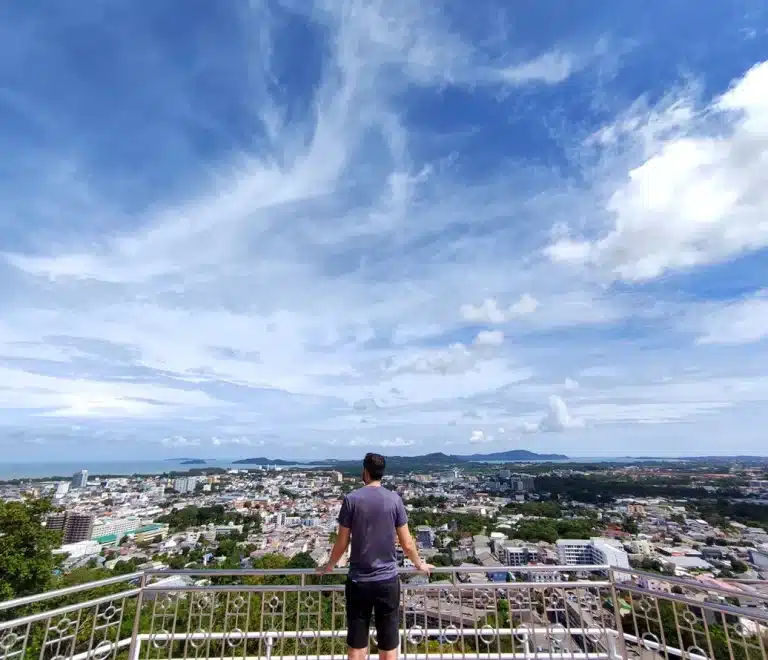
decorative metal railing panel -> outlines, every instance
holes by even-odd
[[[768,660],[768,585],[683,580],[637,571],[617,571],[602,567],[537,567],[513,567],[500,572],[530,581],[492,582],[501,570],[479,567],[436,570],[430,581],[404,574],[401,592],[401,654],[409,658],[557,659],[680,658],[723,660]],[[346,657],[346,616],[343,572],[322,578],[309,571],[204,571],[144,572],[0,604],[0,660],[118,660],[164,660],[210,658],[284,658],[326,660]],[[376,650],[376,632],[372,625],[369,648]]]

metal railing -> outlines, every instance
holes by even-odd
[[[768,584],[686,580],[639,571],[598,566],[474,567],[436,568],[430,580],[402,570],[400,654],[408,658],[527,660],[557,659],[690,658],[694,660],[768,660]],[[346,617],[343,570],[321,578],[311,570],[216,570],[150,571],[133,574],[0,603],[0,660],[118,660],[171,660],[177,658],[253,658],[327,660],[346,657]],[[376,629],[371,630],[370,648],[376,649]]]

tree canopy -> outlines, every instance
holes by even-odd
[[[38,593],[49,588],[53,579],[53,572],[61,560],[53,554],[53,550],[59,545],[61,537],[60,533],[51,531],[42,525],[44,517],[52,508],[48,500],[27,500],[22,502],[0,502],[0,581],[0,600]]]

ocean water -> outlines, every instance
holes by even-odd
[[[83,460],[75,462],[70,462],[0,463],[0,480],[31,478],[37,479],[49,477],[62,477],[69,478],[76,472],[83,469],[88,470],[90,476],[113,475],[128,476],[134,474],[148,475],[153,474],[160,474],[170,471],[184,471],[197,468],[213,467],[243,469],[257,467],[253,465],[233,464],[231,460],[207,460],[205,464],[183,465],[180,460],[98,461]],[[313,466],[303,465],[295,467],[309,468]]]
[[[173,471],[184,471],[197,468],[214,467],[241,469],[257,467],[253,465],[235,464],[230,459],[214,460],[210,459],[204,464],[183,465],[180,460],[98,461],[85,460],[74,462],[40,462],[14,463],[0,462],[0,481],[13,479],[57,477],[68,478],[81,469],[86,469],[91,476],[111,475],[124,476],[135,474],[150,475]],[[537,462],[569,463],[584,462],[626,463],[633,462],[640,462],[648,459],[634,459],[623,457],[573,457],[554,461],[524,461],[528,463]],[[503,464],[511,462],[504,460],[477,461],[477,463]],[[296,465],[283,467],[296,467],[306,469],[329,466]],[[681,459],[663,458],[654,461],[675,462]]]

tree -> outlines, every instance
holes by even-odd
[[[0,600],[38,593],[46,590],[50,587],[54,569],[59,565],[59,559],[51,552],[60,544],[60,534],[47,529],[42,524],[45,515],[52,509],[49,500],[27,500],[23,502],[0,502],[0,581]]]
[[[316,563],[309,553],[303,552],[295,555],[288,561],[288,568],[302,568],[307,569],[316,567]]]
[[[737,574],[746,572],[749,568],[746,563],[737,559],[733,559],[731,562],[733,572]]]
[[[624,522],[623,527],[623,531],[633,535],[638,534],[639,530],[637,522],[633,517],[628,517]]]

